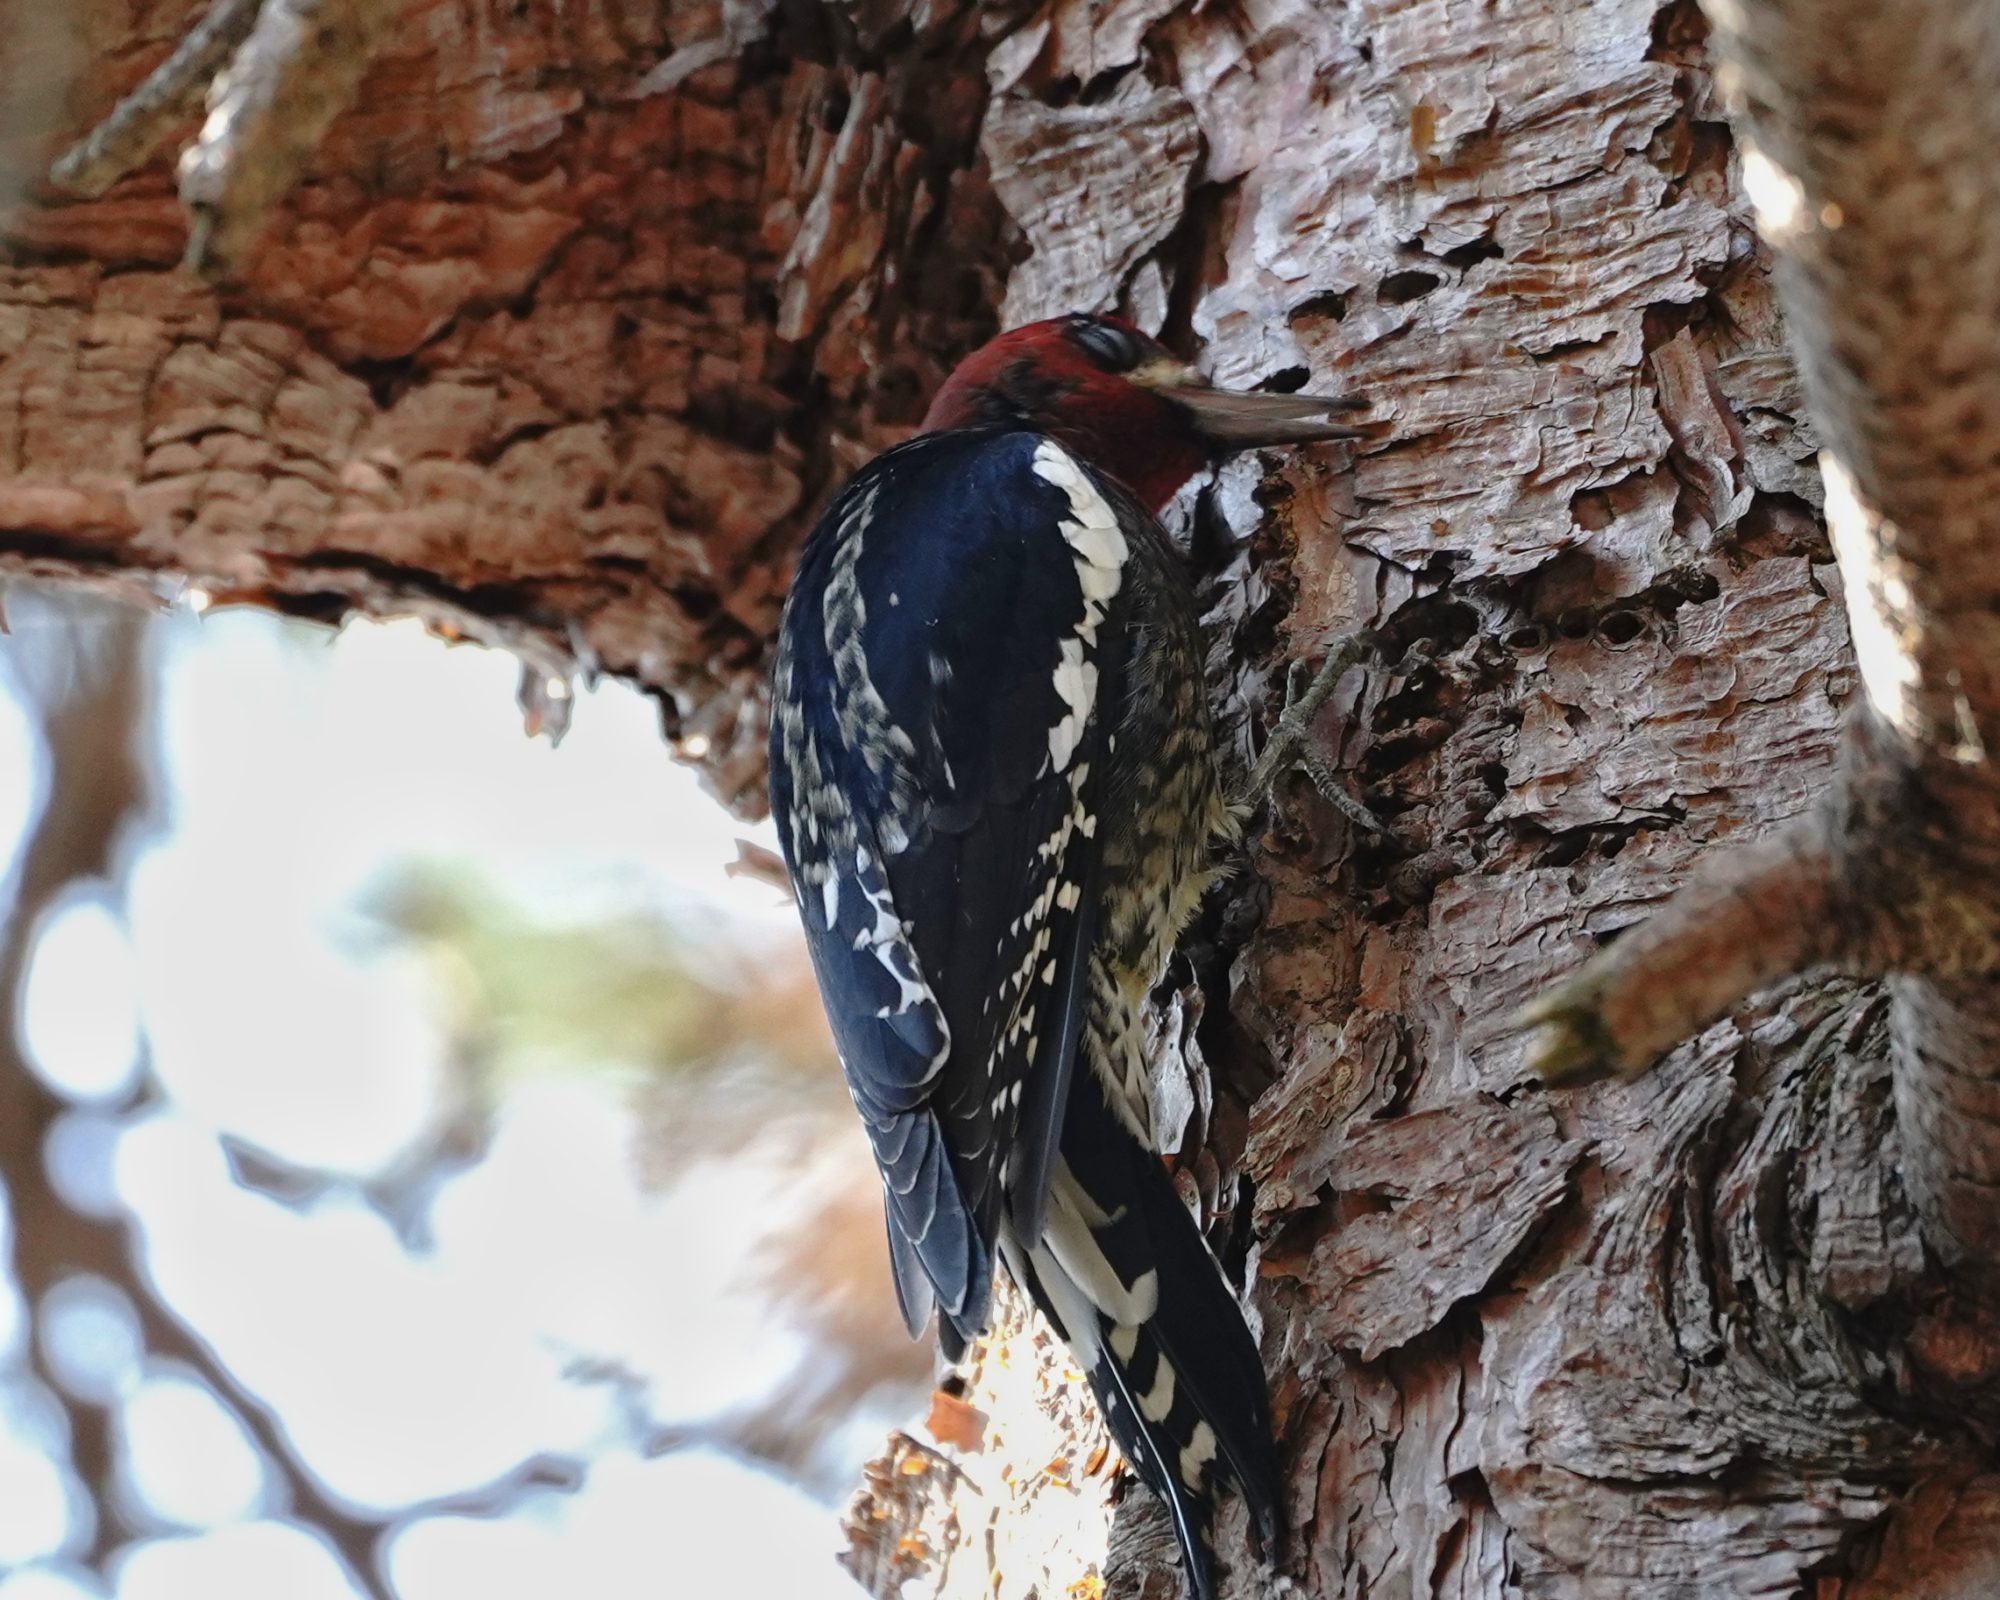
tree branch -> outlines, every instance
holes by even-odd
[[[61,662],[69,679],[39,696],[49,777],[43,811],[24,852],[8,916],[0,927],[0,996],[5,996],[11,1024],[0,1034],[0,1162],[13,1218],[14,1268],[26,1305],[37,1310],[53,1287],[75,1274],[92,1274],[120,1287],[135,1310],[149,1359],[179,1362],[199,1376],[243,1424],[269,1470],[279,1476],[291,1514],[327,1536],[360,1591],[374,1600],[391,1600],[375,1554],[385,1524],[351,1514],[328,1494],[296,1454],[270,1407],[246,1388],[203,1340],[168,1310],[135,1260],[123,1222],[82,1215],[66,1204],[51,1184],[44,1159],[47,1134],[67,1107],[31,1070],[18,1043],[19,1009],[26,972],[43,915],[71,885],[116,878],[133,832],[151,812],[151,780],[139,733],[144,721],[143,615],[110,609],[75,649],[47,651],[48,663]],[[96,1553],[107,1553],[114,1541],[103,1517],[114,1463],[109,1417],[101,1408],[71,1403],[76,1468],[99,1503]],[[30,1346],[52,1395],[65,1396],[37,1338]]]
[[[2000,743],[2000,441],[2000,15],[1956,0],[1709,0],[1723,83],[1743,124],[1744,167],[1819,430],[1827,504],[1865,695],[1831,794],[1818,809],[1772,839],[1710,865],[1653,919],[1526,1011],[1538,1064],[1554,1078],[1638,1068],[1762,984],[1813,965],[1905,977],[1893,1015],[1906,1174],[1934,1247],[1957,1263],[2000,1263],[2000,1015],[1990,976],[2000,961],[2000,807],[1990,755]]]

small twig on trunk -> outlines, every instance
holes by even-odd
[[[209,116],[196,143],[181,157],[179,191],[193,218],[187,258],[190,268],[209,275],[229,267],[305,170],[331,122],[352,103],[367,68],[399,15],[403,0],[267,0],[249,36],[214,86]]]
[[[1550,1082],[1572,1084],[1640,1072],[1672,1046],[1698,1031],[1758,988],[1835,955],[1827,937],[1837,923],[1832,906],[1831,872],[1821,814],[1814,811],[1765,841],[1715,859],[1656,914],[1621,937],[1522,1010],[1517,1021],[1534,1030],[1528,1045],[1529,1066]]]
[[[90,133],[56,160],[49,173],[53,184],[93,199],[149,158],[173,128],[196,109],[206,88],[231,51],[248,36],[256,22],[261,0],[215,0],[173,51]]]
[[[1819,967],[1866,979],[1900,972],[1952,979],[1989,971],[1999,955],[1992,916],[1954,875],[1956,858],[1949,813],[1911,779],[1899,734],[1865,709],[1849,721],[1835,778],[1817,805],[1763,839],[1717,852],[1653,914],[1523,1008],[1514,1020],[1529,1030],[1528,1064],[1549,1082],[1572,1085],[1640,1073],[1679,1042],[1699,1032],[1764,986]]]
[[[100,125],[53,163],[50,181],[83,196],[96,197],[151,155],[175,124],[194,111],[205,89],[210,112],[196,141],[181,155],[179,191],[192,219],[186,261],[194,271],[212,275],[232,266],[269,215],[305,172],[330,124],[353,102],[368,67],[400,15],[403,0],[216,0],[182,42]]]

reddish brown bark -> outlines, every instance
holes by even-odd
[[[1901,1063],[1925,1020],[1975,1016],[1985,991],[1798,983],[1741,1004],[1639,1081],[1554,1094],[1535,1080],[1510,1019],[1605,937],[1655,911],[1703,855],[1795,820],[1832,782],[1855,672],[1808,417],[1695,9],[1686,3],[1176,6],[1150,0],[492,8],[430,0],[407,9],[308,172],[218,288],[176,272],[186,224],[159,164],[87,202],[40,192],[4,226],[16,259],[0,294],[0,563],[94,582],[173,578],[315,614],[411,608],[521,650],[537,676],[599,666],[649,685],[725,797],[755,804],[763,661],[788,561],[817,501],[852,463],[911,423],[942,368],[996,322],[1080,306],[1121,306],[1232,381],[1364,390],[1394,429],[1372,447],[1227,468],[1189,519],[1211,609],[1215,697],[1234,761],[1247,768],[1287,662],[1358,626],[1381,641],[1317,723],[1322,745],[1394,833],[1372,839],[1293,782],[1193,941],[1162,1036],[1163,1089],[1191,1193],[1223,1212],[1253,1178],[1248,1260],[1293,1491],[1287,1571],[1324,1596],[1919,1596],[1963,1573],[1995,1522],[1986,1490],[2000,1333],[1924,1246],[1951,1201],[1898,1141],[1967,1115],[1961,1100],[1914,1097]],[[1114,1495],[1074,1398],[1023,1331],[975,1371],[972,1400],[995,1421],[982,1449],[942,1463],[904,1446],[854,1516],[863,1573],[928,1576],[942,1593],[1172,1592],[1164,1524],[1142,1494]],[[85,130],[189,20],[83,6],[84,59],[63,128],[8,133],[22,170]],[[1745,942],[1798,898],[1733,896]],[[1262,1592],[1228,1525],[1232,1596]],[[1856,472],[1876,508],[1927,515]],[[1985,796],[1986,768],[1960,762],[1965,807]]]

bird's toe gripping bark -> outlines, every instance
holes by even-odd
[[[1237,805],[1241,811],[1253,810],[1290,770],[1304,770],[1324,799],[1357,826],[1386,837],[1390,830],[1353,794],[1346,780],[1335,770],[1310,737],[1314,720],[1348,669],[1376,651],[1377,637],[1364,629],[1337,639],[1311,683],[1300,692],[1301,662],[1294,662],[1288,675],[1286,702]]]

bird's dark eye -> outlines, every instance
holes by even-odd
[[[1070,321],[1070,335],[1096,364],[1108,371],[1120,373],[1131,371],[1145,359],[1151,341],[1129,328],[1107,319],[1089,316],[1075,316]]]

